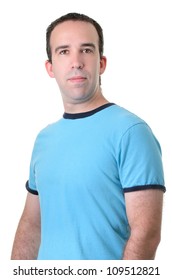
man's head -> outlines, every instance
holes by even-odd
[[[50,39],[51,38],[51,34],[54,29],[57,25],[66,21],[80,21],[90,23],[94,26],[98,34],[99,40],[99,47],[100,59],[103,55],[104,48],[104,44],[103,31],[100,25],[93,19],[83,14],[75,13],[69,13],[67,14],[62,16],[51,23],[47,29],[46,36],[46,49],[49,62],[52,62],[52,55]]]
[[[87,16],[74,13],[68,14],[54,21],[47,29],[47,49],[48,59],[45,64],[47,72],[51,78],[55,78],[61,92],[64,104],[79,104],[92,101],[93,100],[101,98],[101,76],[104,72],[106,67],[106,58],[103,54],[103,36],[101,27],[94,21]]]

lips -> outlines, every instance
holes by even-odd
[[[86,77],[82,76],[72,76],[74,77],[70,77],[68,80],[72,82],[82,82],[86,80]]]

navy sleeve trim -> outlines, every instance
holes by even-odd
[[[35,195],[38,195],[38,192],[37,191],[30,188],[29,185],[29,181],[27,181],[25,186],[28,191],[29,192]]]
[[[136,186],[122,189],[124,190],[124,193],[136,191],[140,190],[155,189],[159,189],[163,191],[164,193],[166,192],[166,188],[162,185],[144,185],[140,186]]]

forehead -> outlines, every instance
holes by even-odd
[[[52,31],[50,41],[52,46],[53,45],[59,43],[66,44],[70,44],[74,42],[77,43],[82,42],[80,43],[87,42],[97,44],[99,40],[97,31],[95,27],[90,22],[76,21],[69,20],[64,22],[57,25]]]

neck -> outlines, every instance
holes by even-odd
[[[90,111],[95,109],[105,104],[109,103],[109,101],[102,95],[98,95],[100,96],[95,96],[94,98],[90,99],[90,100],[71,103],[65,102],[63,100],[64,108],[65,112],[68,113],[82,113]]]

